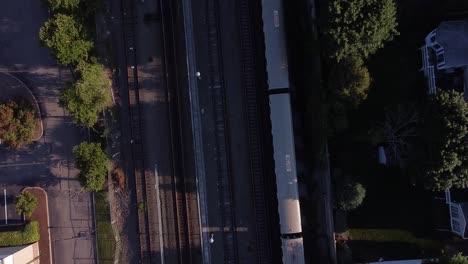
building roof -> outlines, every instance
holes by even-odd
[[[468,21],[448,21],[446,22],[442,22],[436,30],[436,34],[435,37],[438,44],[444,48],[444,54],[445,64],[444,68],[448,68],[457,67],[461,66],[468,65]]]
[[[11,247],[0,247],[0,264],[14,264],[21,263],[36,264],[40,263],[39,257],[39,253],[38,242],[34,242],[36,243],[21,246]]]

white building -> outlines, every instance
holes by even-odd
[[[39,253],[38,242],[32,244],[14,247],[0,247],[0,264],[40,264],[39,257]]]
[[[468,21],[448,21],[446,22],[442,22],[436,29],[429,33],[425,39],[425,44],[421,49],[423,66],[421,70],[423,70],[428,84],[428,93],[432,94],[436,92],[436,79],[438,75],[446,73],[452,73],[456,70],[459,70],[463,71],[462,79],[465,98],[468,96]]]

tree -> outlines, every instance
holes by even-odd
[[[443,257],[440,261],[441,264],[468,264],[468,256],[464,256],[460,251],[459,253],[454,255],[455,256],[449,257]]]
[[[17,98],[13,100],[9,100],[6,104],[0,104],[0,139],[13,148],[18,148],[24,144],[31,142],[34,136],[35,122],[35,112],[31,104],[22,98]]]
[[[80,169],[80,178],[83,184],[83,189],[87,191],[100,191],[105,181],[108,169],[108,160],[106,156],[99,143],[94,143],[84,142],[73,148],[73,154],[75,163],[77,168]]]
[[[84,62],[80,62],[77,67],[76,70],[79,76],[78,81],[65,90],[64,91],[61,96],[61,102],[72,115],[76,124],[92,127],[97,121],[99,112],[111,104],[110,82],[104,72],[102,64],[89,64]]]
[[[336,194],[337,202],[337,206],[340,210],[349,211],[359,207],[362,203],[365,197],[366,193],[365,188],[361,184],[356,182],[352,178],[346,177],[337,182],[337,189]]]
[[[52,11],[56,11],[62,9],[67,10],[71,10],[77,8],[80,3],[80,0],[48,0],[48,3],[49,7]]]
[[[411,154],[414,149],[414,140],[418,135],[417,130],[419,127],[421,119],[420,114],[417,108],[414,104],[402,104],[385,108],[385,116],[383,122],[376,124],[369,133],[373,144],[376,145],[383,145],[385,150],[388,165],[397,166],[401,168],[404,168],[411,163]]]
[[[23,215],[23,214],[28,217],[30,217],[34,212],[37,206],[37,198],[28,191],[27,190],[23,190],[20,194],[16,196],[15,201],[15,205],[16,211],[18,215]]]
[[[367,98],[368,90],[370,85],[371,79],[367,68],[363,65],[363,61],[361,59],[357,59],[353,57],[348,57],[335,64],[331,69],[329,89],[332,96],[338,100],[342,101],[352,108],[356,107]]]
[[[392,40],[394,36],[398,34],[396,18],[396,7],[393,0],[330,0],[328,8],[329,14],[328,24],[325,33],[330,43],[330,56],[338,61],[347,57],[352,57],[365,58],[374,53],[383,46],[386,41]]]
[[[58,14],[47,21],[40,30],[40,39],[43,44],[50,49],[52,53],[57,59],[59,63],[64,65],[71,64],[76,64],[88,58],[88,52],[93,48],[93,43],[86,38],[86,33],[82,24],[79,23],[73,16],[61,14]]]
[[[425,117],[423,129],[424,140],[428,148],[425,160],[426,164],[425,173],[426,186],[434,190],[441,191],[451,187],[464,188],[468,188],[468,104],[464,99],[462,94],[455,91],[449,91],[437,90],[437,93],[429,99],[428,108]]]

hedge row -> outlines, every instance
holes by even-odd
[[[39,224],[37,221],[33,221],[25,226],[23,230],[16,231],[12,231],[0,232],[0,247],[17,246],[33,243],[39,240],[40,236],[39,231]]]

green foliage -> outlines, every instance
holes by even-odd
[[[394,36],[398,34],[396,18],[396,7],[393,0],[330,0],[328,9],[329,13],[328,23],[326,33],[331,48],[330,52],[330,56],[338,61],[348,57],[366,58],[375,52],[384,45],[384,42],[392,40]]]
[[[436,95],[432,96],[429,101],[429,105],[425,120],[425,124],[423,130],[425,137],[425,141],[429,147],[425,158],[427,165],[425,176],[426,176],[426,185],[431,189],[440,191],[451,187],[464,188],[468,187],[468,105],[464,99],[462,94],[455,91],[448,91],[438,90]]]
[[[14,100],[10,100],[5,104],[0,104],[0,139],[13,148],[18,148],[22,145],[31,142],[34,136],[35,122],[34,111],[30,103],[20,97]]]
[[[80,3],[80,0],[47,0],[48,5],[49,7],[52,11],[63,10],[71,10],[77,8]]]
[[[97,121],[99,112],[111,104],[110,83],[104,72],[102,64],[91,64],[82,62],[77,65],[76,71],[79,75],[78,81],[64,91],[61,96],[61,102],[72,115],[76,124],[92,127]]]
[[[77,168],[80,169],[80,177],[83,184],[83,189],[87,191],[96,191],[96,192],[101,190],[106,178],[108,169],[108,160],[105,153],[101,148],[100,144],[84,142],[79,145],[74,147],[73,150],[74,160]]]
[[[366,193],[365,188],[360,184],[349,178],[345,178],[338,181],[337,184],[336,199],[337,197],[337,207],[342,210],[347,211],[353,210],[361,205],[365,197]]]
[[[35,210],[37,206],[37,198],[28,191],[24,190],[15,198],[15,205],[16,211],[18,215],[23,215],[23,214],[28,217],[32,215]]]
[[[139,202],[138,205],[138,211],[144,211],[145,209],[145,204],[143,202]]]
[[[338,100],[353,108],[357,107],[360,103],[366,99],[371,80],[369,73],[362,60],[351,57],[348,57],[335,64],[332,68],[329,80],[329,90],[335,101]]]
[[[426,249],[431,249],[438,248],[439,244],[437,241],[426,239],[416,237],[413,233],[405,230],[395,229],[349,229],[348,234],[351,240],[369,241],[380,242],[403,242],[416,245],[421,248]]]
[[[443,264],[468,264],[468,256],[464,256],[460,251],[459,253],[451,257],[445,257],[440,260],[440,263]]]
[[[97,230],[97,241],[99,256],[99,263],[114,263],[115,246],[115,239],[112,227],[110,215],[110,207],[108,199],[108,193],[105,191],[100,191],[95,193],[96,218]]]
[[[23,230],[18,231],[14,231],[0,232],[0,247],[20,246],[36,242],[40,239],[39,228],[39,223],[36,221],[32,221],[25,226]]]
[[[63,65],[72,64],[76,64],[87,59],[89,51],[93,48],[93,43],[87,40],[86,33],[82,24],[79,23],[73,16],[61,14],[58,14],[47,21],[40,30],[40,39],[43,44],[50,49],[52,53],[57,59],[59,63]]]

